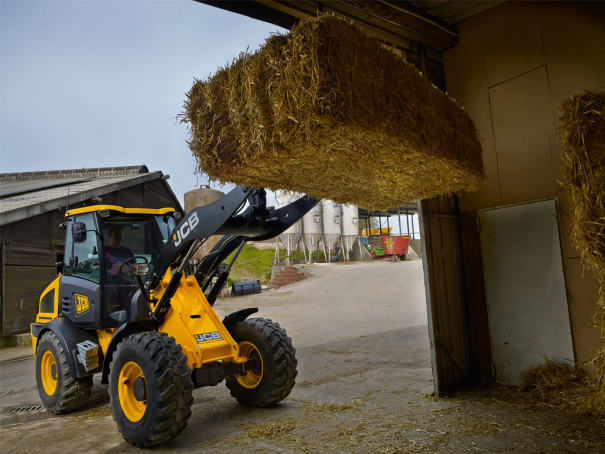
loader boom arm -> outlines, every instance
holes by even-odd
[[[300,198],[295,202],[279,209],[269,211],[266,207],[266,191],[261,188],[250,188],[239,186],[220,199],[210,204],[193,209],[186,215],[176,227],[172,236],[163,249],[145,286],[149,290],[157,287],[169,267],[176,269],[180,266],[192,248],[213,235],[220,235],[232,237],[242,237],[241,241],[247,241],[251,240],[260,241],[276,237],[293,225],[315,206],[318,200],[307,196]],[[248,201],[249,207],[237,214],[244,206]]]

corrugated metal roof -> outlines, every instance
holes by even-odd
[[[135,175],[149,172],[148,168],[144,165],[138,166],[126,166],[98,168],[88,168],[32,172],[0,173],[0,182],[19,181],[44,180],[70,178],[97,178]]]
[[[89,181],[91,179],[83,178],[62,178],[58,179],[34,180],[0,181],[0,198],[4,198],[8,196],[13,196],[19,194],[23,194],[44,189],[55,187],[62,186],[79,182]]]
[[[85,169],[66,170],[43,172],[6,173],[0,175],[0,226],[56,209],[65,207],[70,203],[80,202],[138,184],[157,179],[163,176],[161,171],[149,172],[146,166],[137,166],[133,167],[120,167]]]

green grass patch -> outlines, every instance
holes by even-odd
[[[240,282],[247,276],[253,281],[258,280],[263,284],[268,284],[271,278],[272,259],[275,257],[275,249],[267,250],[261,250],[256,248],[252,245],[246,244],[235,263],[231,271],[228,282],[229,289],[233,282]],[[305,259],[304,253],[300,252],[300,257],[295,250],[291,257],[295,259]],[[280,249],[280,256],[285,257],[286,251]],[[231,262],[234,252],[226,260],[227,263]],[[323,252],[319,252],[319,257],[324,258]],[[317,255],[314,251],[313,258],[317,259]]]
[[[240,282],[247,276],[252,280],[258,280],[263,284],[267,284],[271,278],[272,259],[275,257],[275,250],[260,250],[251,245],[246,244],[231,270],[229,281],[230,280],[229,286],[233,282]],[[228,263],[232,260],[233,254],[231,254],[226,261]]]

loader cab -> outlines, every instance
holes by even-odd
[[[141,309],[132,301],[139,287],[139,282],[134,274],[133,266],[151,271],[165,244],[169,240],[175,226],[174,211],[171,207],[159,210],[141,209],[130,209],[114,206],[94,206],[70,211],[66,214],[66,238],[64,264],[59,293],[60,306],[63,314],[79,326],[99,329],[116,327],[126,322],[146,316],[149,312],[146,303]]]

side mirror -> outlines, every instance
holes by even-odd
[[[74,243],[82,243],[86,241],[87,237],[86,227],[85,223],[81,222],[77,222],[73,224],[72,229],[72,234]]]

